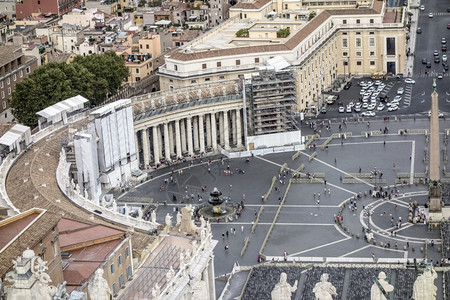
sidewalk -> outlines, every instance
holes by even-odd
[[[415,49],[417,33],[416,32],[418,26],[418,22],[419,12],[418,8],[410,8],[411,13],[412,11],[410,32],[406,34],[410,35],[410,38],[406,46],[407,51],[409,49],[411,53],[415,53]],[[411,56],[407,56],[405,64],[404,76],[407,77],[412,77],[413,73],[414,61],[414,55],[409,55]],[[418,0],[416,0],[411,3],[411,7],[418,7],[420,3]],[[408,14],[406,14],[407,19],[408,18]]]

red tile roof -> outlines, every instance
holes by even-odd
[[[2,226],[0,222],[0,249],[1,249],[6,245],[13,239],[26,227],[39,216],[39,213],[33,213],[31,214],[9,223],[6,222],[9,222],[7,221],[1,223],[6,223],[8,224],[6,224]]]
[[[232,7],[231,9],[258,9],[262,7],[268,3],[272,1],[270,0],[256,0],[258,1],[245,2],[241,2]]]

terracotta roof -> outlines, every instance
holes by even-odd
[[[262,7],[268,3],[272,1],[270,0],[256,0],[258,1],[245,2],[241,2],[230,8],[231,9],[258,9]]]
[[[68,231],[60,232],[59,240],[62,251],[68,251],[63,248],[73,248],[74,247],[79,248],[87,245],[88,244],[93,244],[106,239],[116,239],[121,236],[125,235],[125,232],[120,230],[114,229],[106,226],[100,225],[96,225],[88,227],[77,229],[73,231]]]
[[[239,47],[227,49],[221,49],[206,51],[189,53],[181,51],[175,51],[169,55],[171,59],[183,61],[198,60],[215,57],[224,56],[236,56],[253,53],[271,52],[278,51],[288,51],[293,49],[302,41],[309,36],[312,32],[332,15],[358,15],[379,14],[379,11],[371,8],[365,9],[347,9],[325,10],[311,20],[302,28],[290,37],[285,44],[269,45],[253,46]],[[377,9],[381,9],[378,4]],[[377,3],[381,1],[373,1]]]
[[[36,212],[31,214],[23,216],[23,217],[9,223],[7,222],[1,222],[0,225],[0,249],[1,249],[5,246],[18,234],[25,228],[34,220],[39,216],[39,212]],[[3,226],[2,223],[7,223]]]
[[[22,255],[23,251],[27,249],[28,246],[31,249],[35,247],[44,236],[47,235],[58,222],[60,218],[59,216],[54,214],[47,211],[32,224],[24,233],[17,237],[15,241],[8,247],[4,251],[0,253],[0,261],[2,262],[0,265],[0,277],[2,277],[11,269],[12,265],[12,260],[17,258],[17,256]]]
[[[63,232],[71,230],[74,230],[91,226],[91,224],[86,223],[64,218],[62,218],[58,223],[58,228],[59,232]]]
[[[102,262],[84,262],[82,263],[72,263],[63,271],[63,275],[64,279],[67,283],[67,292],[69,293],[77,288],[83,284],[84,282],[88,280],[91,275],[95,272]]]

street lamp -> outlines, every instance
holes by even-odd
[[[374,190],[378,189],[377,188],[377,177],[380,173],[380,172],[377,168],[375,165],[371,172],[372,176],[373,174],[375,179],[374,184]]]

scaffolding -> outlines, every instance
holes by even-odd
[[[292,111],[293,107],[296,103],[296,89],[295,76],[293,70],[289,69],[276,71],[272,68],[267,70],[262,70],[257,73],[252,73],[251,76],[246,76],[246,95],[249,106],[249,122],[248,126],[250,135],[258,135],[283,132],[296,130]]]

